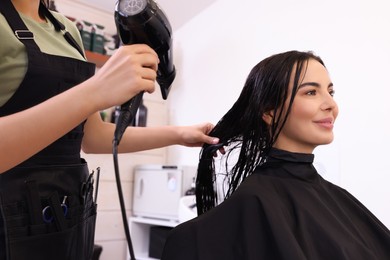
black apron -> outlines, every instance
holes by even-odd
[[[84,122],[64,136],[16,167],[0,175],[0,260],[5,259],[9,260],[30,259],[83,260],[92,258],[96,213],[96,205],[92,198],[93,180],[86,163],[80,156],[80,152]],[[13,6],[10,0],[4,0],[0,6],[0,10],[8,22],[15,35],[26,47],[28,58],[28,67],[27,72],[21,84],[9,101],[0,108],[0,116],[9,115],[36,105],[72,87],[87,79],[94,74],[95,68],[94,64],[71,58],[52,55],[42,53],[34,40],[33,35],[28,29]],[[64,28],[41,3],[40,8],[40,13],[50,20],[58,31]],[[80,51],[68,33],[67,41]]]

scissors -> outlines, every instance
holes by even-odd
[[[50,206],[46,206],[42,211],[42,213],[43,219],[45,223],[52,223],[54,219],[54,215]],[[61,207],[63,211],[64,217],[66,217],[68,212],[68,207],[66,204],[67,196],[64,196],[63,200],[61,204]]]

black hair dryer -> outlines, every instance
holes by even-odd
[[[167,99],[171,85],[176,75],[176,73],[172,58],[172,32],[170,24],[164,13],[153,0],[118,0],[116,4],[115,15],[115,21],[119,36],[123,44],[127,45],[134,44],[146,44],[155,50],[159,57],[160,62],[158,66],[157,77],[157,81],[160,86],[163,99]],[[134,119],[143,97],[143,91],[127,102],[121,105],[120,113],[117,122],[113,140],[114,148],[113,152],[114,156],[115,172],[123,221],[131,259],[135,259],[134,251],[132,247],[121,185],[120,180],[119,167],[117,163],[117,147],[127,127]]]
[[[154,0],[119,0],[116,2],[115,15],[115,21],[118,33],[122,43],[126,45],[135,44],[146,44],[155,50],[158,55],[160,62],[158,66],[157,77],[157,81],[160,87],[163,100],[167,99],[172,83],[176,75],[176,71],[173,64],[172,51],[172,31],[171,26],[166,16],[162,10]],[[115,132],[115,138],[119,144],[121,138],[128,125],[133,121],[143,96],[142,92],[121,106],[121,112],[118,119],[117,129]]]
[[[119,0],[116,5],[115,16],[115,21],[121,41],[126,45],[140,43],[146,44],[155,50],[159,57],[160,61],[157,73],[157,81],[160,86],[163,99],[167,99],[171,85],[175,77],[176,73],[172,58],[172,31],[171,26],[165,14],[155,1],[151,0]]]

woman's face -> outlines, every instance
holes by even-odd
[[[328,72],[324,66],[314,59],[309,59],[307,70],[302,79],[293,102],[289,116],[274,145],[276,148],[293,152],[306,153],[312,153],[315,147],[319,145],[332,143],[333,139],[333,126],[338,114],[338,107],[333,98],[334,90]],[[293,80],[291,78],[289,88],[289,97],[285,105],[288,106],[293,85]]]

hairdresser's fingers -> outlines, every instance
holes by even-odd
[[[145,44],[135,44],[131,45],[128,45],[127,48],[131,48],[131,52],[132,51],[137,54],[145,54],[152,55],[152,57],[150,56],[142,56],[145,58],[143,62],[142,63],[143,66],[152,68],[153,70],[157,71],[158,67],[159,60],[158,55],[151,47]],[[157,63],[156,61],[157,58]]]
[[[135,53],[131,56],[134,62],[138,62],[140,66],[139,74],[143,79],[155,81],[156,80],[159,60],[157,55],[155,51],[148,46],[143,44],[136,44],[131,46],[132,47],[131,51]],[[129,45],[128,48],[130,47]]]
[[[142,60],[140,60],[140,64],[145,67],[148,67],[156,71],[157,71],[158,67],[159,59],[157,54],[152,48],[147,45],[143,44],[133,44],[135,45],[131,45],[127,46],[127,48],[131,48],[131,51],[138,55]]]
[[[157,58],[158,56],[158,54],[149,46],[145,44],[133,44],[131,45],[123,45],[122,47],[129,49],[134,52],[137,53],[149,53],[155,55]]]
[[[209,144],[218,144],[219,140],[219,139],[215,137],[209,136],[209,134],[212,130],[214,127],[214,125],[210,123],[206,123],[202,125],[200,125],[201,129],[202,132],[204,133],[203,138],[203,142]]]
[[[155,89],[155,82],[157,75],[156,71],[154,69],[148,68],[144,68],[141,70],[143,70],[140,74],[143,80],[148,81],[152,88],[145,89],[144,91],[148,92],[149,93],[153,92]]]
[[[208,136],[208,135],[212,130],[214,127],[214,125],[210,123],[206,123],[208,124],[204,125],[205,134],[207,134],[207,139],[209,140],[205,140],[205,143],[213,145],[215,145],[219,143],[219,139],[215,137]],[[218,149],[218,150],[221,154],[225,154],[226,152],[224,148],[224,146],[223,146]],[[212,155],[215,157],[219,156],[218,155],[217,151]]]
[[[155,73],[158,69],[158,60],[157,63],[155,57],[149,54],[141,54],[138,56],[140,60],[140,65],[141,63],[142,67],[148,68],[154,71]]]
[[[225,154],[226,152],[224,148],[225,147],[221,147],[218,151],[222,154]],[[212,155],[215,157],[218,157],[218,152],[216,152]]]
[[[202,126],[203,128],[203,133],[205,134],[204,139],[205,137],[204,143],[211,144],[218,144],[219,140],[220,139],[215,137],[209,136],[209,134],[212,130],[214,127],[214,125],[210,123],[206,123]]]
[[[209,134],[211,132],[214,127],[214,125],[210,123],[204,123],[203,125],[199,125],[203,128],[203,132],[206,134]]]
[[[120,47],[110,58],[103,67],[98,70],[94,77],[93,77],[88,80],[89,84],[94,86],[95,90],[91,92],[95,94],[89,98],[94,100],[99,109],[104,109],[108,107],[117,105],[125,102],[134,96],[143,91],[150,93],[155,90],[156,71],[158,62],[158,58],[154,51],[150,47],[142,45],[143,46],[134,46]]]
[[[152,68],[148,67],[144,67],[140,69],[140,74],[143,79],[150,80],[154,82],[156,80],[157,76],[157,71]]]
[[[197,147],[201,146],[205,143],[210,144],[217,144],[219,141],[219,139],[215,137],[212,137],[208,135],[211,130],[213,127],[213,125],[209,123],[203,123],[205,124],[201,124],[190,126],[181,127],[181,135],[180,133],[181,139],[181,144],[190,147]]]

